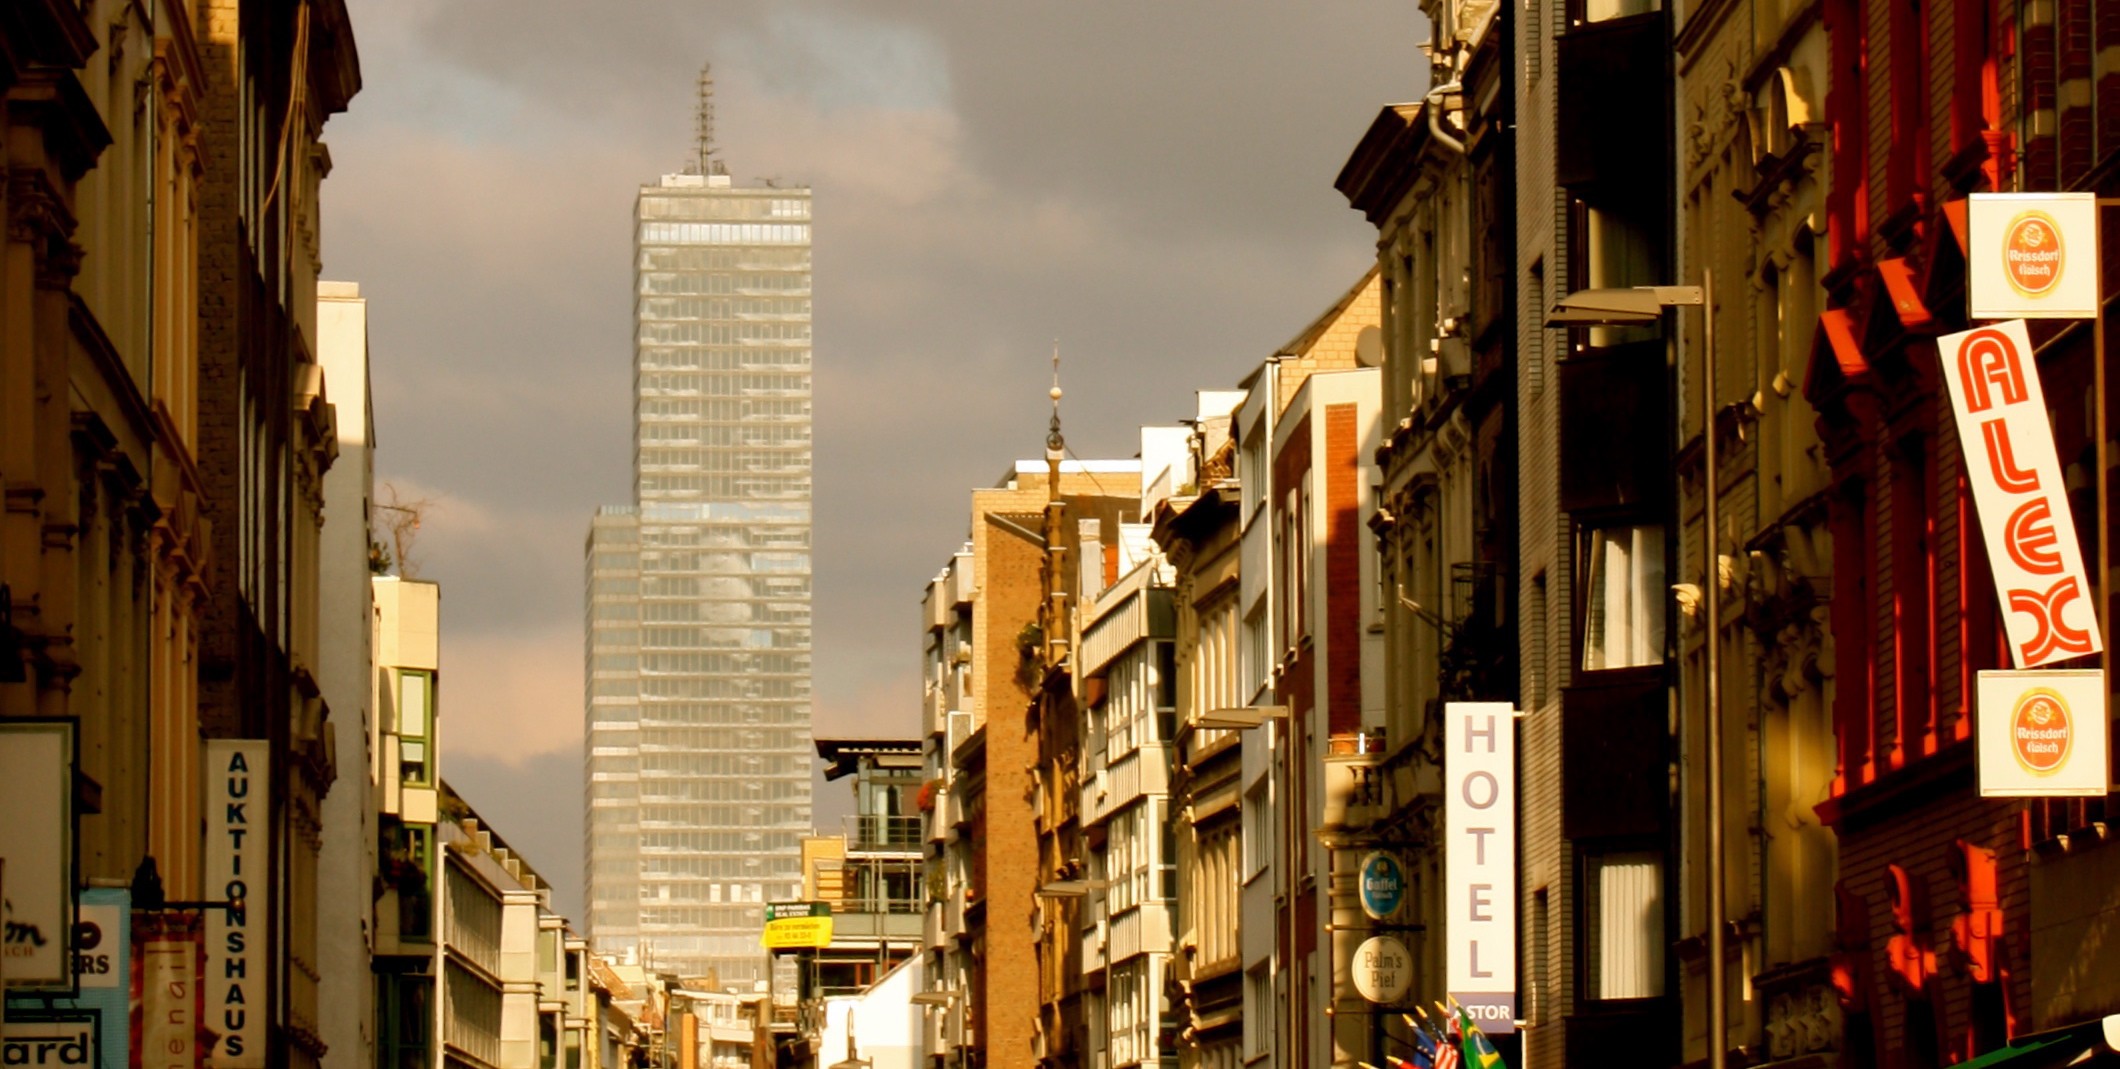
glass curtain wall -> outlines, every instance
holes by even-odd
[[[593,938],[602,952],[622,954],[634,945],[654,968],[739,983],[766,977],[758,940],[765,902],[801,897],[800,839],[811,828],[811,559],[810,191],[733,187],[726,177],[681,175],[641,189],[636,220],[635,452],[637,559],[629,562],[615,543],[589,550],[615,566],[607,578],[624,581],[617,567],[636,562],[635,620],[591,621],[592,648],[589,867]],[[607,577],[591,560],[592,589]]]

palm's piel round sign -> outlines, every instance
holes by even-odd
[[[2067,704],[2058,692],[2043,687],[2025,691],[2012,711],[2010,725],[2012,750],[2019,764],[2034,775],[2050,775],[2066,762],[2073,743],[2073,723]]]
[[[2025,211],[2012,219],[2004,234],[2003,247],[2004,273],[2011,286],[2026,296],[2041,296],[2052,290],[2060,280],[2064,262],[2063,234],[2051,216],[2042,211]]]
[[[1351,967],[1357,992],[1371,1003],[1392,1003],[1402,998],[1411,987],[1412,963],[1410,951],[1401,941],[1391,935],[1370,937],[1357,947]]]

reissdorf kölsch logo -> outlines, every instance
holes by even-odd
[[[2054,774],[2067,760],[2073,743],[2073,725],[2066,702],[2058,692],[2045,688],[2035,688],[2025,692],[2018,700],[2011,716],[2011,749],[2019,763],[2029,773],[2042,776]]]
[[[2004,234],[2003,249],[2005,275],[2012,287],[2026,296],[2039,297],[2051,291],[2059,281],[2064,263],[2063,240],[2054,220],[2044,212],[2028,211],[2013,218]]]

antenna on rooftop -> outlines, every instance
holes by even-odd
[[[697,173],[704,175],[726,173],[726,165],[718,159],[719,147],[715,141],[714,81],[711,72],[711,63],[703,64],[699,75],[697,108],[695,117],[696,161]]]
[[[1060,383],[1060,345],[1057,337],[1053,343],[1052,366],[1052,385],[1049,392],[1052,404],[1052,411],[1047,439],[1048,460],[1054,461],[1064,454],[1066,446],[1061,430],[1060,405],[1063,393]]]

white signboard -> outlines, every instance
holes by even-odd
[[[1942,337],[1938,345],[1981,527],[2016,667],[2027,669],[2102,651],[2103,644],[2025,323],[2018,320]]]
[[[127,958],[125,953],[130,927],[129,911],[120,905],[104,903],[96,904],[84,903],[78,906],[78,945],[75,958],[79,986],[84,989],[114,989],[128,987],[130,980]]]
[[[73,727],[64,721],[0,721],[0,824],[0,858],[6,861],[7,892],[0,902],[0,972],[9,988],[68,988],[72,986],[70,935],[75,920],[72,859]]]
[[[1978,193],[1970,195],[1968,208],[1969,316],[1976,320],[2031,318],[2093,318],[2097,315],[2098,218],[2094,193]]]
[[[1516,1016],[1516,802],[1514,709],[1507,703],[1446,703],[1444,755],[1446,827],[1445,936],[1447,943],[1447,991],[1486,1033],[1514,1032]]]
[[[270,775],[268,743],[264,740],[207,740],[206,745],[206,894],[212,900],[241,901],[241,908],[207,911],[207,969],[203,982],[207,1029],[220,1034],[209,1063],[217,1069],[261,1069],[265,1064],[265,1016],[267,1003],[268,859]]]
[[[1359,994],[1369,1002],[1383,1004],[1392,1003],[1403,997],[1410,988],[1412,980],[1412,959],[1409,949],[1397,938],[1386,935],[1371,937],[1360,944],[1356,950],[1352,967],[1354,983]]]
[[[2102,797],[2107,793],[2110,773],[2105,680],[2101,669],[2032,671],[1980,671],[1977,680],[1978,781],[1982,797]]]
[[[0,1065],[59,1068],[75,1066],[91,1067],[98,1064],[96,1044],[97,1025],[92,1021],[11,1021],[0,1027]]]

